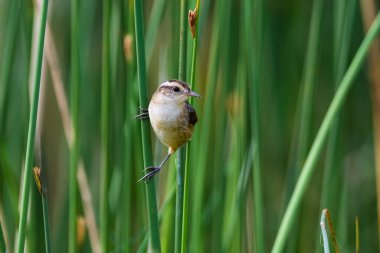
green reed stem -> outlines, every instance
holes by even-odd
[[[45,172],[41,168],[40,173],[40,174],[38,179],[40,183],[41,189],[40,193],[42,200],[43,215],[44,229],[45,245],[45,249],[46,253],[50,253],[51,251],[50,229],[49,222],[48,204],[47,191],[46,176]]]
[[[126,99],[125,104],[124,139],[124,163],[123,190],[124,200],[122,203],[122,215],[121,219],[122,225],[120,239],[122,241],[129,240],[131,233],[131,229],[133,222],[131,215],[132,207],[135,204],[131,201],[133,195],[132,190],[132,186],[134,182],[132,171],[133,158],[136,153],[135,143],[133,141],[134,129],[138,129],[134,125],[130,124],[130,116],[136,105],[135,99]],[[128,35],[134,37],[134,14],[133,1],[125,0],[123,1],[124,17],[124,35]],[[126,58],[126,63],[125,67],[126,73],[126,98],[135,91],[134,79],[136,78],[135,71],[135,58],[130,59]],[[125,248],[124,253],[132,252],[130,243],[128,243]],[[130,49],[134,54],[134,46]]]
[[[79,150],[78,137],[78,116],[79,100],[78,96],[79,90],[79,29],[79,20],[78,22],[79,15],[78,11],[79,1],[73,0],[71,2],[71,81],[70,104],[73,128],[72,145],[70,148],[70,159],[69,182],[69,236],[68,234],[69,242],[69,252],[76,253],[76,225],[77,217],[76,219],[77,201],[77,183],[76,178],[78,163],[78,154]]]
[[[108,0],[103,0],[103,20],[102,43],[102,73],[101,96],[101,196],[100,219],[100,230],[101,252],[103,253],[108,252],[107,247],[108,241],[107,236],[109,232],[108,229],[108,186],[110,165],[109,158],[109,104],[110,82],[110,17],[110,12],[111,2]]]
[[[183,206],[184,188],[184,174],[186,159],[186,144],[177,150],[177,186],[176,203],[175,226],[175,252],[178,253],[181,251],[182,229]],[[179,79],[184,81],[186,80],[187,58],[187,35],[188,31],[187,27],[187,20],[188,0],[181,0],[180,15],[180,35],[179,58]]]
[[[35,57],[33,60],[32,71],[30,74],[30,79],[33,83],[33,93],[29,121],[27,142],[25,164],[24,171],[24,175],[21,192],[20,216],[16,252],[20,253],[24,251],[26,225],[29,203],[29,198],[31,175],[33,156],[33,151],[35,136],[39,97],[42,65],[43,54],[46,23],[48,7],[48,0],[42,0],[41,5],[41,13],[38,18],[39,25],[37,30],[38,38],[35,48],[36,52]]]
[[[196,0],[196,16],[195,31],[195,35],[193,40],[192,59],[190,82],[191,88],[193,88],[195,80],[196,66],[197,62],[197,58],[198,40],[198,25],[200,14],[200,0]],[[191,96],[190,100],[190,104],[191,103],[193,99]]]
[[[314,91],[317,56],[319,44],[319,36],[321,24],[323,0],[313,0],[312,11],[306,54],[305,62],[301,84],[299,104],[297,112],[298,121],[296,123],[296,131],[293,132],[294,136],[293,138],[298,139],[294,150],[295,156],[290,158],[290,166],[288,176],[289,183],[286,190],[285,203],[289,201],[302,165],[305,159],[310,143],[310,128],[312,116],[312,112],[313,104],[311,103]],[[297,225],[296,228],[293,232],[292,239],[288,242],[289,247],[288,250],[293,251],[296,246],[296,242],[300,232]]]
[[[0,252],[4,252],[4,253],[8,252],[6,250],[6,246],[4,236],[2,226],[0,221]]]
[[[148,107],[148,95],[146,71],[145,52],[144,37],[143,16],[143,12],[141,0],[134,0],[135,20],[136,46],[137,64],[139,87],[139,93],[140,105],[143,109]],[[151,244],[153,252],[161,252],[157,207],[156,198],[155,182],[153,178],[146,183],[146,192],[148,208],[149,222],[151,238]],[[149,121],[141,121],[141,127],[143,148],[144,164],[145,168],[153,164],[152,153],[152,148]]]
[[[14,49],[19,24],[20,20],[20,12],[23,1],[20,0],[16,1],[11,1],[11,7],[10,14],[6,30],[6,34],[4,36],[4,46],[2,55],[1,59],[0,72],[0,123],[0,133],[3,126],[4,118],[4,107],[5,99],[9,76],[11,72],[12,61],[12,57]]]
[[[186,252],[187,242],[188,215],[189,211],[188,204],[190,200],[189,197],[189,172],[191,149],[191,142],[187,143],[186,154],[185,169],[184,178],[184,182],[183,205],[182,231],[181,251],[182,253]],[[195,82],[195,75],[197,59],[198,32],[198,24],[200,9],[200,0],[196,0],[196,15],[195,32],[194,41],[193,39],[192,59],[190,84],[192,90]],[[192,104],[192,98],[190,98],[190,104]]]
[[[44,231],[45,243],[45,247],[46,253],[52,253],[51,248],[50,231],[49,220],[48,207],[48,203],[47,196],[42,196],[43,217],[44,223]]]
[[[312,107],[310,104],[313,95],[314,87],[315,81],[314,83],[316,68],[316,63],[319,41],[319,36],[322,13],[323,0],[315,0],[313,4],[309,38],[308,39],[308,43],[306,55],[304,74],[303,81],[303,91],[301,104],[300,121],[300,125],[298,133],[298,142],[295,161],[296,169],[296,173],[298,174],[300,166],[307,152],[308,140],[311,118],[311,111]]]
[[[249,100],[252,110],[251,117],[251,126],[252,136],[256,143],[255,158],[253,161],[253,174],[254,200],[254,230],[253,237],[254,247],[256,252],[265,252],[264,243],[264,232],[263,223],[264,221],[263,206],[261,166],[260,123],[260,89],[262,64],[263,16],[263,5],[262,0],[257,0],[252,3],[249,1],[246,2],[243,12],[245,16],[245,32],[247,37],[245,46],[249,56],[248,59],[250,80],[252,84],[248,86],[250,87],[252,96]],[[250,32],[252,22],[255,24],[254,29],[254,33]],[[253,19],[249,17],[253,15]]]
[[[160,225],[163,223],[163,217],[165,213],[165,216],[168,210],[168,206],[173,202],[174,202],[175,191],[176,191],[175,187],[169,186],[171,187],[167,192],[167,194],[158,212],[158,221]],[[143,240],[138,249],[137,252],[146,252],[148,238],[149,238],[148,234],[147,233]]]
[[[353,81],[361,66],[372,42],[375,38],[380,29],[380,15],[379,13],[362,42],[349,67],[343,78],[322,122],[319,130],[307,157],[293,194],[287,207],[285,214],[283,218],[272,249],[272,252],[282,252],[287,239],[295,220],[295,216],[300,206],[301,201],[305,193],[314,171],[317,160],[319,156],[328,133],[345,99],[348,92],[352,85]]]
[[[146,62],[149,64],[151,61],[153,54],[154,47],[155,43],[155,41],[160,30],[159,27],[161,23],[167,1],[163,0],[158,0],[153,2],[152,10],[151,11],[151,15],[148,22],[147,27],[145,40],[146,44]]]
[[[48,207],[47,190],[46,180],[45,173],[41,168],[37,167],[36,166],[33,170],[34,178],[39,192],[42,200],[43,216],[44,230],[45,248],[45,252],[50,253],[51,251],[50,230],[49,223]],[[34,226],[39,227],[41,226],[38,226],[34,225]]]
[[[359,219],[357,215],[355,218],[355,252],[358,253],[360,252],[360,238],[359,223]]]
[[[192,208],[191,246],[191,252],[202,252],[203,246],[204,230],[202,229],[203,217],[201,214],[203,210],[203,206],[202,203],[206,185],[205,182],[207,167],[207,159],[208,161],[207,151],[211,143],[208,141],[211,131],[212,122],[214,119],[213,107],[216,96],[215,92],[218,72],[221,56],[222,26],[218,24],[218,16],[214,16],[213,21],[213,27],[210,44],[209,61],[207,73],[207,78],[204,98],[208,98],[204,101],[202,117],[202,123],[198,128],[200,137],[197,140],[196,144],[201,148],[199,149],[194,170],[194,180],[192,180],[192,186],[194,190],[193,196],[194,196]],[[216,9],[218,14],[221,9],[222,2],[217,2]]]

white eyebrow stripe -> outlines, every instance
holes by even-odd
[[[160,87],[165,86],[173,87],[178,86],[178,84],[173,82],[169,82],[167,81],[163,83],[160,85]]]
[[[164,86],[171,87],[180,87],[187,91],[190,91],[191,90],[190,87],[187,83],[180,80],[170,79],[172,80],[169,80],[161,84],[160,87]]]

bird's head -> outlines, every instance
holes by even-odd
[[[159,101],[163,103],[172,103],[181,104],[185,102],[190,96],[199,98],[201,96],[200,95],[191,90],[188,84],[182,81],[178,80],[170,80],[161,84],[157,90],[154,95],[154,99]]]

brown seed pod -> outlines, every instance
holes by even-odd
[[[197,10],[197,8],[194,9],[194,11],[190,10],[189,11],[188,16],[188,20],[190,28],[192,35],[193,38],[195,38],[196,29],[195,25],[196,26]]]

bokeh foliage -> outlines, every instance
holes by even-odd
[[[194,101],[199,120],[191,142],[188,211],[188,252],[253,252],[257,245],[257,232],[263,239],[264,253],[271,249],[286,207],[309,149],[339,83],[364,36],[360,5],[354,0],[314,1],[202,0],[199,19],[197,65],[193,89],[203,97]],[[82,163],[88,179],[96,225],[100,232],[101,181],[103,176],[101,126],[106,123],[108,129],[107,234],[109,252],[136,252],[147,247],[148,217],[144,183],[136,183],[143,174],[143,163],[140,122],[133,118],[139,109],[133,0],[110,1],[108,36],[103,33],[103,1],[78,1],[79,86],[78,95],[79,159]],[[323,208],[328,208],[332,216],[338,241],[343,251],[353,251],[355,247],[355,216],[359,218],[361,252],[378,252],[377,201],[375,175],[370,81],[365,62],[356,78],[322,153],[286,245],[286,252],[302,252],[323,251],[320,242],[319,218]],[[19,216],[18,207],[26,147],[31,88],[28,82],[29,78],[35,3],[31,1],[0,1],[0,146],[0,219],[9,252],[13,252]],[[65,134],[62,112],[56,97],[69,101],[71,88],[71,2],[51,0],[49,4],[48,29],[52,39],[45,42],[54,45],[57,65],[49,65],[45,55],[40,97],[39,124],[36,140],[34,164],[46,170],[48,191],[50,227],[53,252],[68,252],[69,164],[69,141]],[[147,74],[149,94],[153,93],[161,82],[178,77],[180,1],[143,1]],[[175,188],[175,157],[169,162],[159,174],[155,176],[162,252],[174,252]],[[28,252],[42,252],[44,244],[42,209],[40,196],[33,182],[31,189],[30,212],[26,233]],[[109,44],[108,76],[109,101],[107,122],[101,122],[102,72],[102,45],[106,38]],[[152,134],[154,162],[159,164],[167,149]],[[88,232],[78,242],[79,252],[94,252]],[[188,33],[187,77],[190,81],[192,36]],[[77,217],[85,216],[85,206],[78,186]],[[255,213],[257,207],[263,210],[262,227],[258,230]],[[63,92],[55,93],[56,72],[63,85]],[[253,192],[258,182],[261,187],[262,203]],[[83,223],[79,222],[77,232],[85,230]],[[189,1],[189,8],[195,8],[195,1]],[[305,96],[306,86],[312,90]]]

